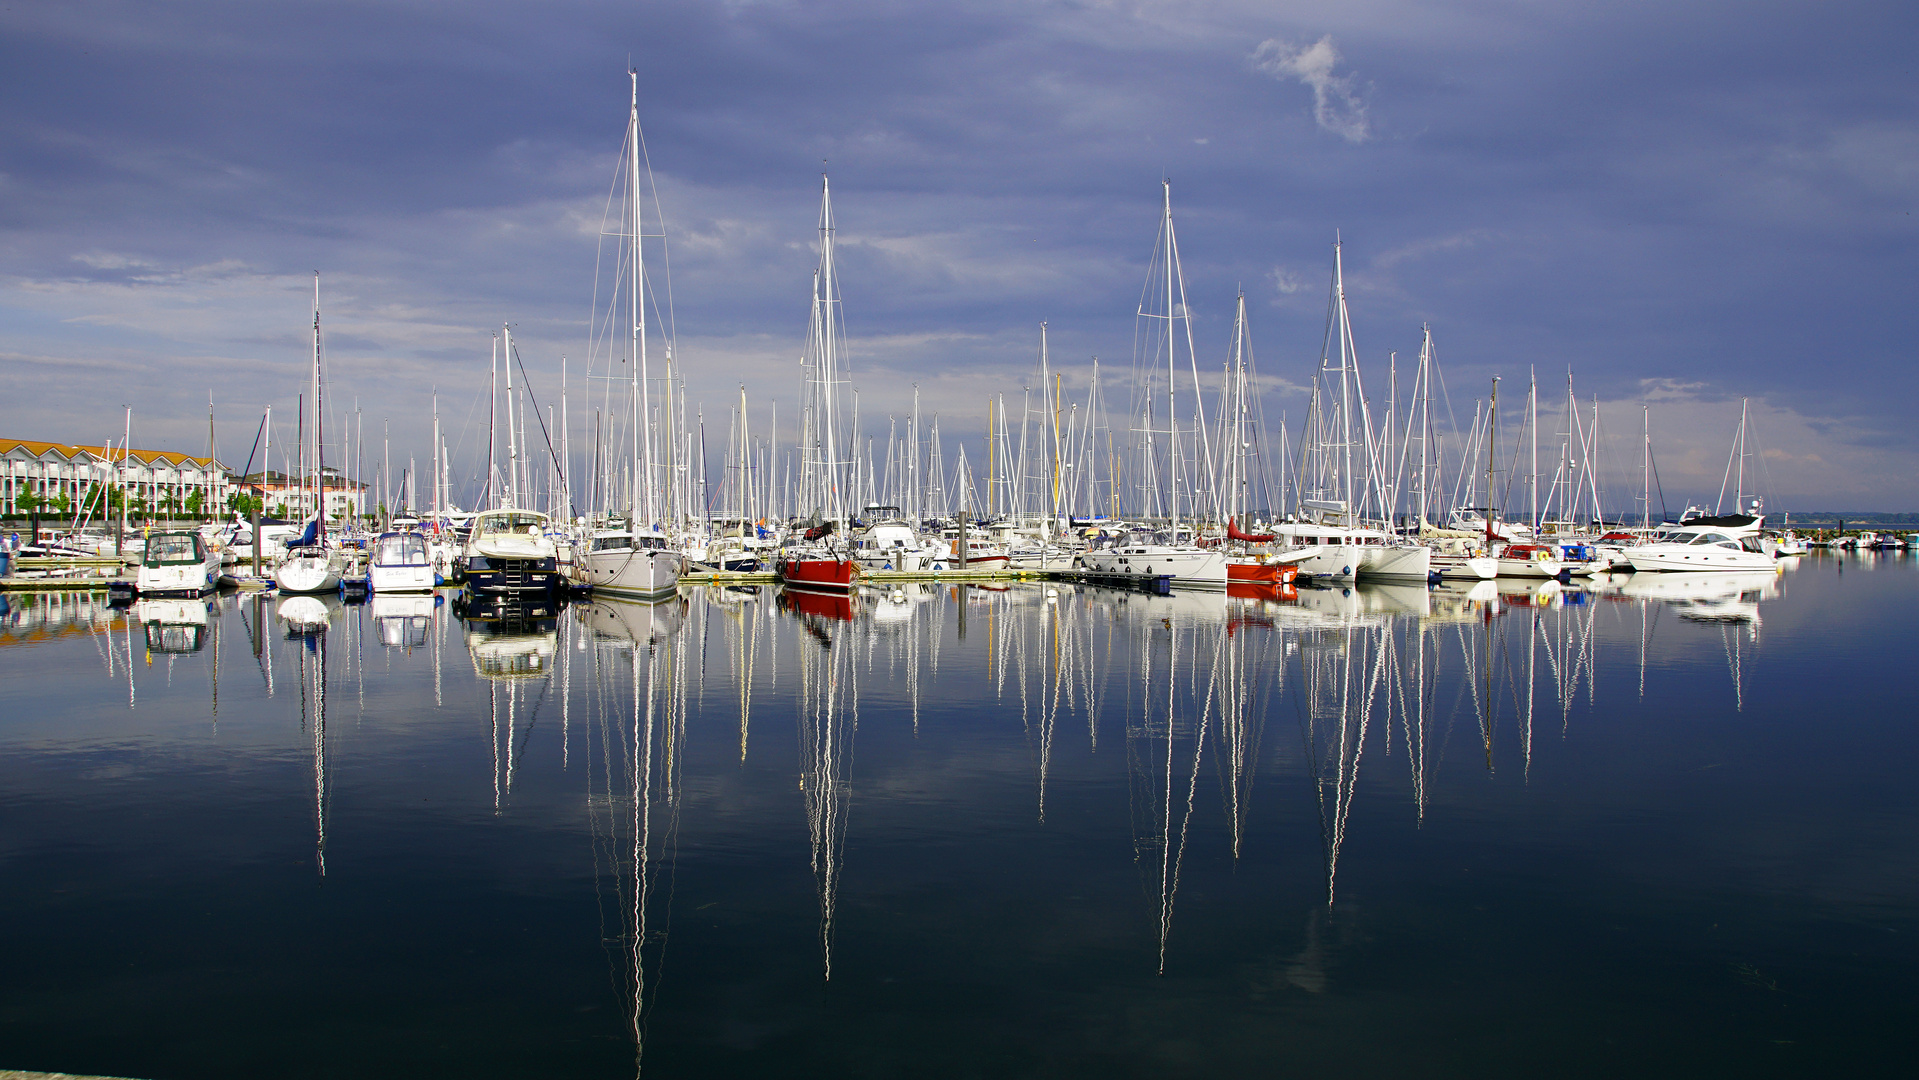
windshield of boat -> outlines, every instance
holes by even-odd
[[[425,564],[428,560],[425,538],[418,535],[382,536],[376,546],[374,561],[381,565]]]
[[[531,529],[537,532],[542,531],[546,524],[545,516],[537,513],[527,512],[502,512],[483,515],[478,522],[478,528],[483,533],[524,533]]]
[[[201,542],[197,534],[162,534],[148,539],[144,555],[144,564],[150,567],[191,564],[203,561]]]
[[[1714,532],[1704,532],[1695,536],[1689,543],[1693,545],[1719,545],[1734,548],[1739,547],[1738,543],[1731,538],[1723,534]]]

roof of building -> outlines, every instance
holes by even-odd
[[[84,456],[107,462],[117,462],[129,457],[141,463],[150,465],[162,460],[175,466],[194,465],[202,468],[215,467],[224,468],[215,459],[177,452],[134,449],[130,453],[120,449],[94,445],[69,444],[41,441],[0,438],[0,456],[21,448],[36,457],[44,457],[50,453],[57,453],[69,460]]]

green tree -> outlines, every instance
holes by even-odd
[[[195,489],[188,494],[184,504],[186,515],[196,519],[202,516],[204,499],[202,490]]]
[[[32,514],[43,505],[43,499],[29,488],[18,492],[14,500],[17,512],[21,514]]]
[[[72,500],[66,492],[60,491],[47,504],[57,515],[66,516],[72,507]]]

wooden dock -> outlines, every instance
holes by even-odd
[[[52,557],[8,557],[4,558],[6,574],[0,577],[0,592],[103,591],[116,582],[130,583],[135,579],[128,571],[134,561],[114,556],[58,558]]]

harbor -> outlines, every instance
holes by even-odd
[[[1862,1076],[1908,1073],[1919,987],[1919,749],[1903,646],[1919,629],[1919,365],[1911,364],[1919,99],[1899,4],[1855,6],[665,3],[141,5],[80,2],[9,6],[0,106],[0,980],[0,1080],[951,1078]]]

